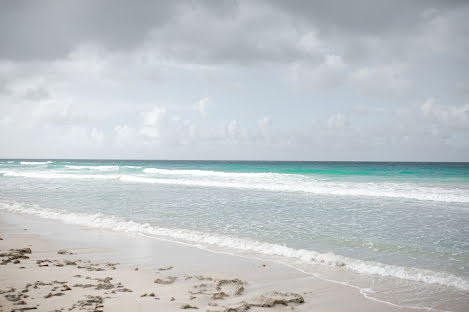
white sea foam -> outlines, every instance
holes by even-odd
[[[75,170],[87,170],[106,171],[111,171],[118,170],[119,168],[119,166],[111,165],[112,166],[95,165],[97,166],[78,165],[66,165],[64,166],[68,169]]]
[[[59,220],[66,223],[118,231],[146,234],[190,243],[208,248],[211,246],[225,248],[242,252],[248,252],[272,256],[278,256],[299,261],[304,264],[319,264],[331,266],[336,266],[359,273],[426,283],[454,287],[465,291],[469,291],[469,281],[446,272],[436,272],[428,270],[398,266],[368,261],[364,261],[338,255],[331,252],[327,253],[319,253],[311,250],[295,249],[285,246],[248,239],[182,229],[175,229],[153,226],[147,223],[143,224],[132,221],[128,221],[114,216],[108,216],[101,214],[90,214],[74,213],[62,210],[52,210],[34,205],[15,202],[2,202],[0,204],[0,210],[31,215],[49,219]]]
[[[426,186],[410,183],[397,183],[387,182],[375,183],[353,182],[335,182],[316,179],[300,175],[284,174],[275,174],[255,173],[225,173],[231,175],[227,178],[215,175],[202,177],[199,172],[192,176],[187,173],[171,178],[167,178],[145,174],[124,175],[110,174],[94,174],[70,173],[48,170],[26,171],[0,170],[0,174],[7,176],[52,179],[113,179],[131,183],[147,183],[173,185],[181,185],[201,187],[232,188],[261,190],[281,192],[302,192],[320,195],[377,197],[396,198],[442,202],[469,203],[469,193],[467,189],[449,188],[434,186]],[[242,176],[248,174],[252,176]]]
[[[51,161],[47,161],[43,162],[35,161],[29,162],[31,161],[21,161],[20,164],[23,165],[40,165],[49,164],[53,162]]]
[[[144,173],[161,175],[177,175],[196,176],[200,176],[223,177],[258,177],[256,178],[263,177],[274,176],[280,174],[272,173],[254,173],[232,172],[213,171],[207,170],[191,170],[169,169],[149,168],[145,168],[143,171]]]
[[[0,170],[0,174],[3,174],[4,176],[19,177],[37,178],[46,179],[95,179],[99,180],[108,179],[119,179],[121,175],[97,174],[82,174],[66,173],[54,171],[18,171],[4,170]]]
[[[356,196],[400,198],[446,202],[456,202],[465,203],[469,202],[469,195],[467,190],[462,190],[448,189],[436,187],[424,187],[413,184],[383,183],[342,183],[313,180],[308,181],[292,178],[293,175],[275,180],[271,178],[257,180],[251,179],[247,181],[243,180],[235,181],[202,180],[198,179],[171,179],[144,177],[140,176],[123,175],[120,179],[127,182],[142,183],[168,184],[194,186],[252,189],[274,191],[297,192],[303,192],[321,195]]]

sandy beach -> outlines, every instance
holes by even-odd
[[[6,213],[2,212],[0,228],[1,263],[0,268],[0,311],[177,311],[181,310],[230,311],[401,311],[405,309],[367,299],[357,289],[317,279],[281,264],[231,255],[215,253],[177,243],[123,233],[76,227],[52,221]]]

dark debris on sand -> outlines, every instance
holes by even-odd
[[[26,254],[31,254],[32,252],[30,248],[22,248],[18,249],[11,249],[7,252],[1,252],[0,255],[1,260],[0,265],[5,265],[9,263],[13,263],[16,264],[20,263],[20,259],[29,259],[29,256],[26,256]]]

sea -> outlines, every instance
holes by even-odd
[[[282,263],[318,278],[357,288],[365,297],[394,305],[428,310],[453,311],[469,306],[469,163],[367,162],[309,162],[114,160],[40,160],[2,159],[0,163],[0,212],[31,215],[64,223],[105,230],[126,232],[185,243],[214,252],[223,252]]]

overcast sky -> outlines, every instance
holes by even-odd
[[[469,1],[330,1],[93,1],[20,1],[0,1],[0,158],[229,159],[276,160],[350,160],[469,161]]]

